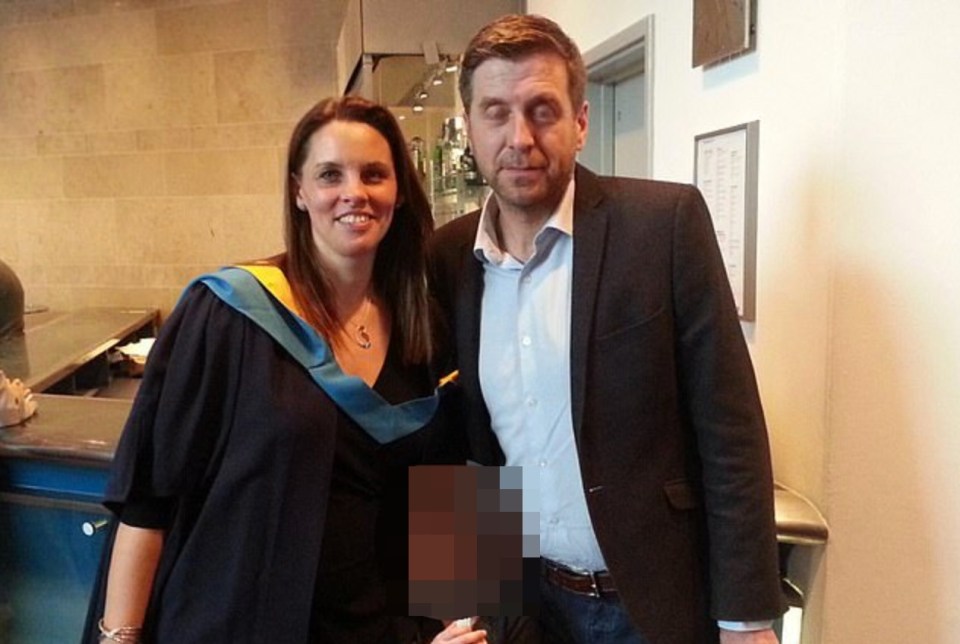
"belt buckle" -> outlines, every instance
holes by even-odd
[[[601,598],[601,591],[597,579],[595,571],[587,571],[586,573],[589,579],[591,589],[587,596],[595,598]]]

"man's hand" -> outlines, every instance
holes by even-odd
[[[757,631],[733,631],[724,629],[720,629],[720,644],[778,644],[778,640],[773,630],[769,629]]]

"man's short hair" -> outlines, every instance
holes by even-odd
[[[470,41],[462,58],[459,90],[465,110],[469,113],[472,101],[472,80],[474,71],[485,61],[495,58],[517,61],[534,54],[556,54],[564,60],[567,71],[569,96],[574,110],[579,110],[585,100],[586,70],[579,48],[556,23],[542,16],[513,14],[501,17],[483,27]]]

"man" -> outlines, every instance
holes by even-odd
[[[0,339],[21,335],[24,328],[24,292],[21,282],[11,267],[0,259]]]
[[[589,129],[584,65],[575,44],[552,21],[536,16],[506,16],[481,29],[464,53],[460,86],[472,150],[493,194],[482,209],[438,230],[433,244],[432,285],[450,328],[460,374],[466,431],[473,459],[485,464],[520,465],[540,473],[541,620],[547,642],[627,642],[647,644],[775,644],[771,622],[781,613],[769,449],[756,384],[706,207],[695,188],[667,183],[598,177],[574,162]]]

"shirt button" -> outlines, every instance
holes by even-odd
[[[533,397],[529,397],[526,399],[526,403],[528,407],[535,407],[538,403],[537,399]]]
[[[547,465],[547,460],[540,460],[539,462],[539,466],[544,469]]]
[[[522,283],[526,285],[531,283],[532,282],[532,278],[528,275],[524,276],[521,280]]]
[[[531,346],[532,342],[532,340],[530,336],[524,336],[521,338],[521,342],[522,346],[527,347]]]
[[[552,525],[556,525],[559,523],[559,519],[555,517],[552,517],[549,521],[550,524]]]

